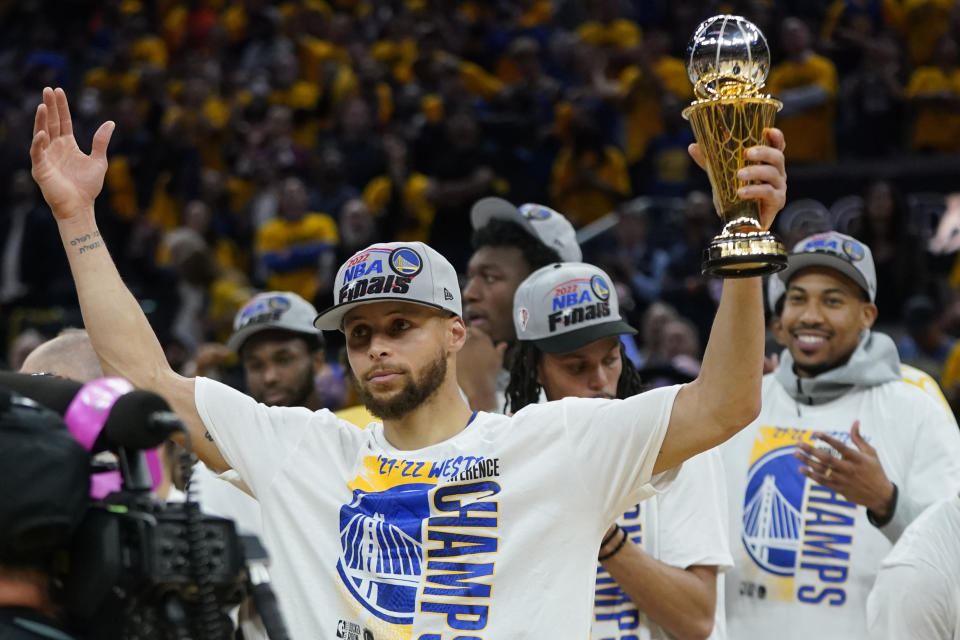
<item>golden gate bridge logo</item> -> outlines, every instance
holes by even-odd
[[[743,526],[742,540],[750,556],[761,568],[776,575],[793,576],[800,547],[802,528],[802,516],[801,511],[806,480],[796,469],[796,460],[793,456],[794,445],[773,450],[755,462],[748,474],[742,522]]]
[[[412,624],[417,590],[423,570],[422,522],[429,514],[427,492],[434,485],[422,484],[407,484],[380,492],[354,491],[354,500],[340,509],[340,555],[337,570],[348,589],[363,606],[383,620],[397,624]]]

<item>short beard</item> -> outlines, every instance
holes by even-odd
[[[375,416],[383,420],[396,420],[402,418],[419,407],[434,395],[445,379],[447,372],[447,355],[441,351],[438,357],[427,365],[417,380],[408,380],[404,387],[392,396],[386,399],[378,399],[354,376],[356,384],[358,400]]]
[[[316,368],[311,360],[308,373],[303,379],[301,384],[293,390],[290,401],[285,404],[276,406],[303,407],[309,407],[309,401],[311,396],[316,390]],[[261,399],[257,398],[260,403],[264,401]]]
[[[290,406],[297,407],[301,406],[306,407],[309,405],[309,400],[311,396],[316,390],[316,368],[311,360],[308,373],[299,389],[295,389],[294,400]]]

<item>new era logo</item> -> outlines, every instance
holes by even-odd
[[[444,296],[444,300],[449,301],[455,300],[454,299],[454,297],[452,293],[446,288],[444,288],[443,292]]]

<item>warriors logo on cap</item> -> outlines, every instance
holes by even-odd
[[[419,274],[423,267],[423,262],[419,254],[411,248],[407,247],[402,247],[393,250],[389,257],[389,265],[399,275],[412,278]]]
[[[610,296],[610,289],[603,277],[596,275],[591,278],[591,288],[596,297],[602,301],[607,301]]]
[[[530,203],[520,205],[519,210],[526,219],[535,221],[548,219],[552,214],[552,210],[541,205]]]
[[[852,240],[843,241],[843,251],[851,260],[856,261],[863,260],[865,253],[862,246],[858,243]]]

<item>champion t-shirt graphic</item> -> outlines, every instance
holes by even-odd
[[[388,442],[379,423],[360,430],[328,413],[289,408],[267,408],[217,382],[197,379],[197,408],[218,447],[260,500],[274,587],[294,639],[353,637],[377,640],[436,640],[589,636],[596,569],[596,548],[607,525],[626,509],[670,484],[674,471],[650,478],[678,387],[655,391],[628,401],[573,400],[530,406],[511,418],[480,412],[468,427],[449,440],[415,451],[397,451]],[[551,597],[543,598],[542,584],[550,583]]]
[[[832,490],[809,481],[798,470],[800,464],[793,454],[800,440],[817,447],[811,430],[760,427],[751,454],[743,502],[741,543],[752,562],[744,568],[748,581],[743,586],[747,591],[756,590],[757,597],[789,601],[843,605],[847,597],[844,585],[849,577],[853,546],[857,506]],[[834,437],[849,441],[848,432],[827,432]]]
[[[770,374],[763,380],[763,407],[757,420],[720,446],[729,489],[731,550],[735,565],[726,578],[727,623],[730,638],[766,638],[774,628],[781,640],[801,639],[819,635],[855,640],[868,639],[865,616],[866,599],[882,559],[891,549],[890,536],[898,535],[892,524],[882,530],[869,523],[865,507],[854,504],[841,494],[807,479],[798,471],[802,463],[793,456],[799,442],[827,448],[812,436],[823,431],[851,447],[850,428],[859,420],[863,437],[878,453],[885,475],[901,489],[895,518],[909,523],[923,508],[960,486],[960,444],[956,424],[941,403],[916,386],[899,380],[859,389],[818,405],[798,404]]]

